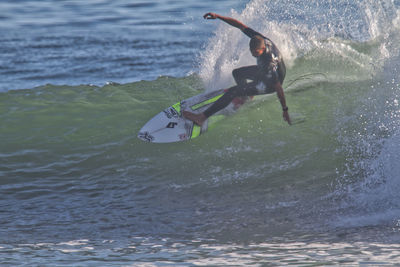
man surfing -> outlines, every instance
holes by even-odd
[[[257,65],[247,66],[232,70],[232,74],[237,85],[227,89],[226,93],[207,109],[202,113],[198,114],[187,111],[183,111],[183,116],[201,126],[211,116],[231,103],[234,98],[239,97],[251,96],[276,92],[282,107],[284,119],[290,126],[291,122],[282,86],[283,81],[285,77],[286,71],[285,65],[281,54],[277,47],[271,40],[235,19],[219,15],[215,13],[206,13],[204,16],[205,19],[219,19],[230,25],[239,29],[246,35],[251,38],[249,43],[251,54],[257,58]],[[251,82],[246,81],[251,79]]]

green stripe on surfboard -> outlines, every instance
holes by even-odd
[[[192,132],[191,139],[195,138],[199,136],[201,132],[201,127],[197,125],[194,125],[193,128]]]
[[[176,111],[180,116],[181,112],[181,105],[179,101],[178,103],[177,103],[171,106],[176,110]]]
[[[210,99],[204,101],[200,103],[196,104],[192,106],[191,107],[192,110],[196,110],[206,105],[213,103],[218,100],[218,99],[224,95],[224,93],[219,95],[218,95]]]

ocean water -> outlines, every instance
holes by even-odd
[[[0,266],[187,266],[397,266],[400,261],[400,156],[400,78],[400,1],[305,0],[187,1],[49,1],[0,1]],[[287,65],[287,74],[284,86],[290,113],[296,124],[289,126],[283,121],[278,100],[274,95],[257,97],[207,133],[192,141],[172,144],[151,144],[143,142],[136,137],[138,131],[151,117],[175,102],[202,92],[233,85],[232,69],[256,62],[248,50],[248,39],[239,31],[219,21],[203,20],[202,15],[211,11],[234,17],[269,37],[279,46]]]

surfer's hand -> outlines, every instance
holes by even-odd
[[[209,12],[211,13],[207,13],[202,17],[205,19],[216,19],[220,16],[218,14],[214,13]]]
[[[288,111],[283,111],[283,117],[286,122],[288,122],[289,125],[291,125],[291,122],[290,117]]]

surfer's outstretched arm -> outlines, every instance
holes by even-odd
[[[206,13],[203,17],[206,19],[217,19],[217,18],[225,22],[230,25],[239,29],[243,31],[247,28],[249,27],[245,25],[241,22],[237,20],[232,18],[219,15],[220,14],[213,13],[209,12],[211,13]]]

